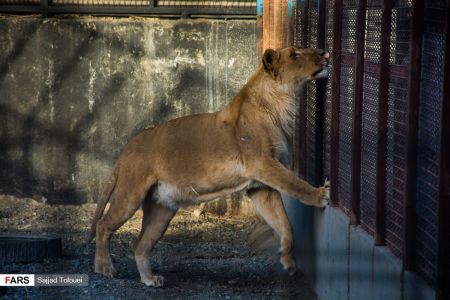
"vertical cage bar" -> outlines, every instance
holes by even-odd
[[[309,8],[309,1],[307,0],[301,0],[302,4],[302,11],[303,9],[302,19],[301,21],[303,26],[302,29],[302,33],[301,46],[303,47],[307,47],[308,39],[308,28],[309,18],[308,14]]]
[[[283,0],[272,0],[273,10],[272,9],[273,15],[273,16],[271,20],[272,24],[271,28],[272,32],[271,31],[272,36],[269,38],[271,38],[270,43],[271,48],[275,49],[280,48],[281,44],[283,40],[282,33],[281,24],[283,17],[283,13],[281,10],[281,8],[283,4]]]
[[[272,25],[271,47],[275,49],[280,48],[283,41],[283,34],[281,26],[283,16],[282,13],[282,6],[284,1],[282,0],[275,0],[271,1],[273,4],[273,18],[271,19],[273,26]]]
[[[264,50],[263,47],[263,39],[264,21],[263,23],[264,15],[264,1],[262,0],[257,0],[257,18],[256,25],[257,43],[256,48],[257,46],[257,53],[260,58],[261,58]]]
[[[378,134],[377,157],[378,157],[376,169],[376,205],[375,228],[375,245],[383,245],[385,242],[385,226],[386,212],[385,207],[386,195],[385,191],[386,183],[386,168],[387,146],[387,134],[388,112],[389,86],[390,72],[389,63],[390,53],[391,19],[391,12],[393,5],[392,0],[384,0],[382,6],[382,23],[381,32],[386,33],[381,36],[381,49],[379,77],[378,122]]]
[[[363,82],[364,84],[364,59],[365,37],[366,18],[367,0],[361,0],[357,2],[356,41],[355,72],[355,94],[353,106],[352,159],[352,169],[351,184],[352,188],[350,221],[353,226],[359,224],[360,218],[360,208],[361,156],[361,144],[362,122]]]
[[[294,37],[295,33],[295,29],[296,5],[296,0],[288,0],[288,27],[289,27],[287,31],[287,45],[289,46],[294,45],[295,38]]]
[[[342,20],[343,0],[336,0],[334,9],[333,46],[333,51],[332,56],[333,60],[332,79],[332,92],[331,115],[331,137],[330,170],[331,192],[331,205],[336,206],[338,202],[338,192],[339,158],[339,121],[340,99],[340,85],[341,63],[341,47],[342,43],[341,39],[342,35]]]
[[[299,103],[299,105],[297,105],[294,122],[294,133],[292,138],[293,152],[293,169],[297,176],[300,176],[300,172],[299,168],[301,156],[300,158],[300,150],[299,152],[301,142],[300,141],[301,133],[300,129],[301,117],[298,106],[300,105],[299,96],[300,95],[296,95],[296,103]],[[300,0],[295,0],[295,13],[293,19],[295,33],[294,34],[294,39],[293,44],[296,48],[300,46],[300,42],[302,29],[301,19],[303,11],[302,13],[301,9],[302,9]]]
[[[43,17],[48,17],[48,13],[49,1],[51,0],[40,0],[40,6],[41,12]]]
[[[271,32],[272,28],[271,23],[272,16],[271,15],[272,12],[271,7],[270,0],[263,0],[263,9],[262,14],[263,12],[262,19],[263,24],[262,31],[262,50],[261,54],[263,54],[265,50],[271,46]]]
[[[299,145],[298,150],[299,154],[298,167],[299,175],[304,178],[306,178],[307,171],[306,170],[307,163],[306,162],[307,158],[306,141],[306,117],[307,105],[306,88],[303,88],[299,95],[300,101],[299,110],[297,115],[300,117],[298,118],[299,124],[299,134],[298,139]],[[308,19],[309,1],[305,0],[300,0],[301,5],[297,6],[301,11],[301,32],[300,47],[306,47],[308,39]]]
[[[285,47],[288,40],[287,38],[288,22],[287,14],[288,0],[275,0],[273,8],[273,28],[272,35],[273,33],[272,40],[272,44],[271,44],[274,49]]]
[[[325,110],[326,86],[327,80],[322,79],[317,81],[316,86],[316,95],[315,128],[315,159],[314,163],[315,173],[314,184],[317,186],[322,185],[324,180],[323,175],[324,153],[324,138]],[[319,6],[318,9],[319,14],[317,38],[317,47],[324,50],[326,43],[326,1],[318,1]]]
[[[450,118],[450,1],[447,1],[445,35],[445,47],[443,89],[442,107],[441,116],[441,137],[440,160],[440,172],[438,218],[438,251],[437,256],[438,258],[437,267],[438,265],[437,276],[438,300],[450,299],[450,288],[449,284],[450,278],[450,199]]]
[[[406,161],[405,173],[406,175],[405,184],[404,223],[403,261],[404,269],[408,271],[414,271],[415,267],[415,243],[416,213],[415,209],[416,201],[416,157],[417,153],[416,144],[418,128],[418,108],[420,93],[421,63],[421,57],[424,14],[424,0],[415,0],[413,4],[412,21],[412,27],[410,43],[411,55],[409,70],[408,95],[407,122],[406,136],[407,138]]]

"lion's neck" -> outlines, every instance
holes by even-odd
[[[223,108],[218,114],[219,118],[222,118],[228,122],[238,122],[240,118],[243,114],[248,114],[253,115],[264,114],[268,116],[267,119],[272,121],[274,126],[274,130],[281,132],[286,136],[292,136],[293,131],[294,119],[296,109],[295,102],[295,86],[284,84],[280,81],[276,81],[260,67],[235,97],[232,102]],[[301,84],[297,89],[305,85]]]
[[[246,100],[268,115],[275,125],[283,131],[286,135],[290,136],[293,132],[293,128],[295,112],[295,91],[294,86],[282,83],[282,82],[273,80],[267,73],[262,70],[258,70],[256,74],[250,79],[246,86],[248,97]]]

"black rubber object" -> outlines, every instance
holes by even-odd
[[[55,235],[24,234],[20,234],[0,233],[0,264],[4,263],[21,262],[28,262],[41,261],[47,258],[56,257],[61,257],[62,249],[61,238]]]

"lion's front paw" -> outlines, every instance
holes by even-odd
[[[324,208],[329,205],[330,197],[330,181],[327,179],[324,184],[324,186],[319,189],[321,189],[321,193],[318,205],[317,206],[317,207]]]
[[[148,275],[142,278],[141,276],[141,282],[145,284],[147,286],[156,287],[154,288],[162,287],[164,284],[164,277],[162,276],[152,275]]]
[[[283,267],[291,276],[295,274],[297,270],[296,264],[295,261],[291,255],[286,255],[281,257],[280,256],[280,261],[283,266]]]

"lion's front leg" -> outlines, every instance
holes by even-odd
[[[248,168],[249,176],[280,192],[285,192],[294,197],[305,204],[323,208],[329,204],[329,191],[330,187],[327,181],[324,186],[317,188],[314,187],[297,177],[293,172],[286,168],[279,162],[271,158],[264,160],[256,160]]]
[[[280,255],[280,261],[286,271],[292,276],[296,271],[296,264],[293,255],[293,239],[291,226],[290,224],[283,205],[280,193],[270,188],[262,188],[260,189],[253,189],[248,191],[248,195],[252,200],[258,213],[260,214],[269,225],[277,233],[280,238],[280,247],[279,251]]]

